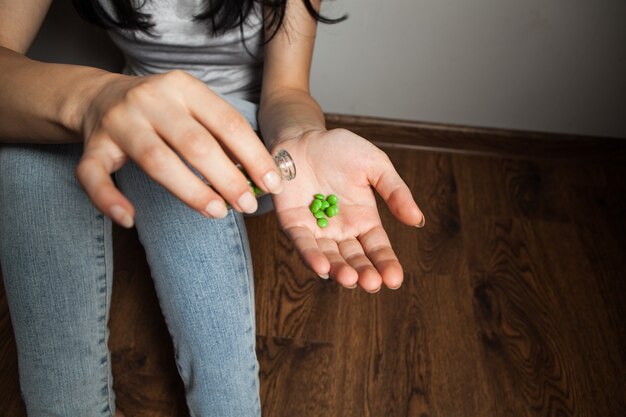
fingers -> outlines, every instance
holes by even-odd
[[[330,263],[330,270],[329,274],[334,277],[337,282],[346,287],[351,288],[356,287],[359,276],[357,271],[353,267],[349,265],[340,253],[337,243],[331,239],[321,238],[316,241],[319,247]]]
[[[237,210],[249,213],[255,212],[258,207],[257,201],[247,180],[243,174],[226,154],[224,150],[209,131],[204,128],[201,124],[181,111],[171,110],[166,119],[162,117],[162,121],[156,121],[155,126],[158,134],[162,137],[168,138],[168,143],[193,166],[202,174],[216,191]]]
[[[339,243],[338,246],[341,255],[352,268],[357,271],[359,285],[366,291],[373,293],[377,292],[380,290],[382,282],[381,276],[366,255],[359,241],[355,239],[348,239]]]
[[[147,174],[164,187],[171,193],[193,209],[209,217],[224,218],[228,213],[223,199],[191,171],[171,148],[167,146],[155,132],[148,129],[142,129],[135,141],[127,141],[127,146],[124,150]],[[125,134],[132,134],[130,131]]]
[[[330,267],[330,263],[320,248],[312,232],[304,227],[293,227],[285,231],[292,241],[307,265],[322,278],[326,279],[329,277]]]
[[[277,194],[282,192],[282,180],[273,158],[268,152],[264,145],[242,115],[227,102],[209,89],[202,83],[198,81],[198,87],[187,90],[187,102],[191,113],[205,128],[211,132],[218,141],[228,148],[245,169],[248,174],[255,183],[265,191]]]
[[[402,222],[411,226],[422,227],[425,222],[424,216],[414,200],[408,187],[399,175],[387,157],[386,160],[380,164],[380,169],[373,178],[370,178],[370,182],[385,201],[388,206],[395,217]]]
[[[294,227],[285,231],[291,239],[307,265],[322,278],[327,279],[331,274],[337,282],[349,288],[355,288],[358,281],[368,292],[377,292],[380,288],[381,278],[372,264],[366,257],[360,244],[355,238],[342,242],[338,245],[334,240],[324,238],[316,240],[312,232],[304,227]]]
[[[105,150],[117,149],[119,154],[126,155],[137,163],[149,176],[190,207],[208,217],[224,218],[227,214],[227,209],[223,199],[191,171],[176,154],[147,124],[128,123],[111,123],[109,130],[125,148],[121,148],[106,135],[101,134],[91,138],[86,142],[83,160],[77,169],[77,175],[95,205],[105,214],[114,216],[110,213],[113,199],[127,204],[120,205],[130,207],[130,203],[114,186],[111,180],[104,181],[103,172],[108,176],[122,165],[113,166],[113,152]],[[114,209],[120,218],[119,209]]]
[[[372,293],[378,292],[383,284],[392,289],[396,289],[401,286],[403,279],[403,270],[392,248],[387,235],[382,226],[375,227],[357,238],[350,238],[338,242],[329,238],[315,238],[311,230],[305,227],[297,226],[284,229],[306,264],[323,279],[331,276],[340,284],[348,288],[355,288],[358,284],[366,291]]]
[[[131,228],[134,223],[134,209],[132,205],[128,200],[115,186],[109,174],[120,168],[119,167],[124,162],[118,158],[113,148],[103,145],[92,148],[83,155],[76,168],[76,175],[77,179],[96,208],[101,212],[111,218],[120,225],[127,228]]]
[[[116,188],[108,176],[122,165],[115,167],[114,161],[133,159],[147,174],[190,207],[209,217],[224,217],[227,213],[223,197],[237,210],[252,213],[258,208],[255,196],[246,178],[224,151],[228,149],[247,171],[253,181],[263,190],[275,193],[282,191],[282,181],[274,160],[241,114],[199,80],[181,71],[173,71],[165,74],[127,79],[113,83],[94,100],[85,119],[85,147],[83,160],[77,170],[77,176],[86,187],[89,196],[103,213],[122,219],[124,224],[132,223],[132,207]],[[219,194],[205,184],[183,161],[181,157],[198,170]]]
[[[368,258],[382,277],[382,279],[386,286],[392,289],[396,289],[401,286],[403,279],[403,269],[392,248],[387,235],[382,226],[377,226],[359,237],[359,241],[364,251]]]
[[[338,283],[348,288],[354,288],[358,283],[366,292],[375,293],[379,291],[383,282],[388,286],[394,288],[399,287],[402,281],[402,269],[389,244],[386,234],[381,226],[380,230],[374,230],[363,236],[364,244],[353,238],[347,239],[338,243],[331,239],[323,238],[318,239],[315,251],[320,250],[330,263],[329,275],[334,277]],[[307,243],[312,246],[312,243],[307,235]]]

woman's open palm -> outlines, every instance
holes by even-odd
[[[341,284],[347,287],[353,287],[358,284],[368,292],[377,292],[382,283],[391,288],[399,288],[403,279],[403,271],[382,226],[375,199],[374,190],[380,194],[396,218],[406,224],[413,226],[423,225],[423,216],[404,181],[399,176],[385,153],[366,140],[344,129],[336,129],[328,131],[309,132],[299,138],[282,142],[277,148],[285,149],[291,154],[297,168],[297,174],[294,180],[284,183],[284,192],[273,197],[277,215],[281,226],[294,243],[306,263],[322,277],[332,276]],[[317,193],[338,195],[339,214],[329,219],[327,228],[320,228],[308,207]]]

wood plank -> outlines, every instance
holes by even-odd
[[[624,296],[626,292],[626,258],[623,253],[626,247],[626,200],[623,196],[626,195],[626,186],[597,188],[586,186],[573,186],[570,191],[570,199],[572,206],[577,208],[572,215],[577,225],[576,229],[578,240],[593,272],[593,279],[598,288],[598,292],[601,299],[597,300],[600,306],[606,310],[606,325],[616,336],[621,360],[617,363],[626,363],[626,326],[623,321],[626,316],[626,304]],[[621,168],[621,178],[626,178],[626,165]]]
[[[282,417],[320,415],[332,415],[333,409],[331,405],[338,392],[334,383],[334,367],[335,353],[333,345],[325,342],[311,342],[299,339],[264,336],[257,336],[257,353],[261,369],[260,373],[262,406],[263,415],[268,416]]]
[[[504,399],[498,406],[497,415],[574,415],[574,402],[572,397],[573,371],[557,323],[562,316],[553,317],[558,311],[554,289],[545,281],[545,277],[535,259],[529,259],[528,249],[520,225],[512,220],[477,221],[467,230],[468,240],[473,245],[468,245],[476,306],[476,319],[481,325],[480,335],[484,351],[483,366],[489,373],[488,381],[494,397]]]
[[[19,384],[17,354],[14,336],[6,297],[4,289],[4,283],[1,270],[0,273],[0,409],[5,416],[16,417],[26,416],[26,411],[21,396]]]
[[[337,320],[338,311],[336,307],[338,292],[337,286],[330,282],[320,278],[313,272],[306,268],[292,244],[284,234],[280,231],[274,213],[269,213],[265,215],[247,218],[246,223],[252,251],[255,280],[255,299],[257,311],[257,334],[263,336],[286,338],[295,338],[312,341],[329,342],[333,339],[334,327],[333,323]]]
[[[542,170],[543,166],[535,161],[512,159],[504,159],[469,157],[454,166],[462,181],[459,185],[467,197],[463,203],[472,206],[465,208],[475,214],[497,216],[508,216],[547,220],[569,221],[569,214],[566,183],[555,181],[550,183]]]
[[[623,388],[626,384],[622,371],[626,363],[623,358],[624,336],[617,321],[616,294],[624,294],[624,287],[615,276],[603,279],[589,261],[588,254],[593,253],[581,237],[578,212],[586,212],[589,201],[573,201],[572,187],[577,180],[562,175],[559,187],[537,197],[543,205],[532,211],[516,210],[505,202],[514,201],[516,182],[510,179],[521,171],[507,169],[508,164],[481,158],[470,165],[485,164],[479,176],[477,171],[462,171],[458,176],[467,255],[474,288],[476,319],[482,328],[480,332],[484,351],[483,367],[488,370],[494,397],[503,399],[498,405],[498,415],[606,415],[617,416],[625,410]],[[608,281],[615,292],[609,294],[597,284]],[[558,211],[552,210],[549,201],[564,200]],[[455,165],[466,165],[469,158],[456,157]],[[544,167],[533,167],[530,172],[540,177]],[[610,271],[626,271],[623,267],[614,264]],[[490,202],[492,210],[480,205],[476,201]],[[612,219],[605,208],[598,216]],[[481,181],[492,185],[482,188],[474,186]],[[605,249],[605,243],[595,240],[596,245]],[[596,218],[593,229],[601,222]],[[551,175],[559,168],[552,166]],[[607,389],[596,390],[599,385]]]
[[[338,350],[338,389],[344,396],[336,406],[336,416],[439,416],[460,415],[465,409],[468,415],[490,415],[491,406],[481,385],[470,383],[480,371],[475,365],[480,353],[475,333],[467,319],[457,322],[460,317],[471,317],[472,306],[465,296],[469,278],[464,268],[456,189],[449,155],[390,151],[390,157],[425,210],[428,225],[423,229],[414,229],[397,223],[386,208],[381,206],[381,217],[405,269],[405,282],[400,290],[392,291],[385,288],[375,296],[360,291],[342,290],[340,321],[337,322],[336,343]],[[451,375],[449,366],[456,368],[460,365],[463,371]]]
[[[381,218],[405,271],[405,282],[399,290],[382,289],[377,295],[340,287],[332,280],[322,280],[306,268],[271,214],[247,218],[255,272],[257,340],[264,416],[474,417],[479,416],[585,416],[622,417],[626,410],[626,326],[622,325],[626,312],[626,257],[622,256],[626,243],[626,158],[621,144],[610,140],[561,136],[549,145],[550,136],[442,126],[405,126],[399,131],[392,126],[355,118],[355,130],[381,143],[426,215],[426,227],[417,229],[397,223],[387,208],[380,204]],[[129,416],[188,416],[183,390],[174,362],[173,350],[136,232],[114,227],[115,272],[110,324],[114,379],[119,405]],[[0,290],[0,408],[9,417],[26,416],[19,398],[15,349],[4,293]]]
[[[189,415],[185,401],[183,384],[176,369],[173,346],[160,309],[143,248],[140,243],[135,229],[128,230],[114,225],[113,229],[114,251],[114,280],[109,322],[110,334],[109,345],[112,355],[112,367],[116,404],[125,412],[127,417],[158,417],[163,416],[184,417]]]

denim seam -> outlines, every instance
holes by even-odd
[[[251,309],[250,313],[252,316],[253,325],[257,317],[256,316],[255,303],[252,297],[252,292],[250,288],[250,281],[253,277],[252,272],[250,268],[251,260],[248,253],[246,253],[246,246],[240,228],[242,226],[238,220],[235,213],[233,212],[231,221],[234,223],[240,246],[241,251],[243,254],[246,261],[245,264],[245,269],[247,273],[246,281],[246,285],[248,289],[248,298]],[[256,405],[256,414],[261,417],[260,398],[259,396]],[[256,387],[258,380],[258,373],[254,378],[254,384]],[[257,387],[256,394],[260,396],[259,389],[260,387]],[[253,334],[253,341],[257,335]],[[256,351],[253,352],[256,358]],[[243,222],[242,218],[240,222]],[[245,222],[243,225],[245,228]],[[254,351],[254,345],[252,347]]]
[[[104,254],[103,263],[104,263],[105,287],[106,290],[105,295],[105,312],[104,335],[105,352],[107,360],[107,363],[105,367],[107,394],[107,401],[110,417],[113,417],[114,409],[111,403],[112,398],[111,393],[112,381],[110,380],[109,363],[109,356],[107,335],[109,318],[110,314],[109,308],[110,304],[108,286],[108,278],[107,280],[108,267],[106,253],[107,249],[106,240],[106,219],[104,215],[102,215],[102,233],[103,239],[102,246]],[[110,277],[112,282],[113,277]]]
[[[255,304],[251,298],[252,296],[250,288],[250,280],[252,277],[252,272],[249,267],[249,260],[245,248],[245,243],[242,235],[240,229],[240,225],[236,218],[233,212],[231,220],[234,224],[238,238],[241,252],[245,260],[246,281],[247,295],[249,303],[253,308]],[[252,307],[251,313],[255,315],[255,311]]]

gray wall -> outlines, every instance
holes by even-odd
[[[350,19],[337,25],[319,25],[312,74],[312,89],[325,111],[330,112],[468,125],[622,137],[626,137],[626,0],[392,0],[326,0],[323,9],[328,16],[338,16],[347,11]],[[52,61],[73,62],[113,69],[119,67],[121,57],[112,47],[103,33],[80,21],[71,8],[69,0],[54,0],[50,15],[29,53],[34,58]]]
[[[332,26],[319,25],[312,77],[312,90],[326,111],[434,122],[626,137],[626,0],[611,0],[327,0],[322,8],[330,17],[349,13],[348,21]]]

